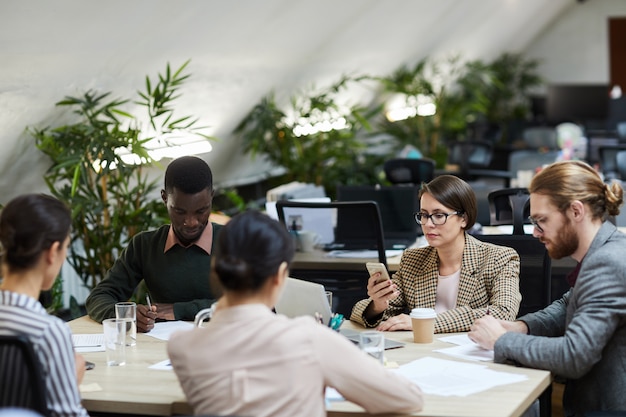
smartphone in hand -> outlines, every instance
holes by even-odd
[[[366,267],[370,275],[370,276],[378,272],[382,273],[381,274],[379,278],[377,279],[376,283],[379,283],[390,279],[390,277],[386,268],[383,263],[375,262],[368,262],[367,264],[366,262]]]

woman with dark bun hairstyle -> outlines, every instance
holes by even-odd
[[[326,416],[324,393],[327,386],[335,388],[347,399],[361,406],[370,413],[407,413],[421,410],[423,401],[420,388],[407,380],[390,372],[347,339],[309,317],[289,318],[271,312],[283,288],[294,253],[293,240],[282,224],[259,212],[249,211],[232,218],[222,230],[217,243],[217,254],[212,265],[224,292],[210,322],[204,327],[173,335],[168,344],[168,351],[172,364],[194,414],[240,415],[285,417]]]
[[[0,335],[24,335],[30,340],[39,359],[44,375],[49,414],[55,416],[88,416],[81,403],[78,386],[85,372],[85,362],[83,357],[73,351],[70,328],[60,319],[48,314],[38,300],[41,291],[51,288],[65,259],[70,240],[69,235],[71,222],[70,211],[62,202],[50,196],[39,194],[27,194],[15,198],[4,207],[0,215],[0,238],[2,261],[2,278],[0,286]]]

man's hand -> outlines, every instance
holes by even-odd
[[[153,305],[151,311],[147,306],[143,305],[137,305],[137,309],[136,313],[137,317],[137,330],[144,333],[148,332],[153,329],[155,321],[157,317],[156,306]]]
[[[496,342],[500,336],[508,331],[525,332],[524,328],[527,330],[526,324],[518,321],[513,322],[495,319],[492,315],[487,315],[477,319],[471,327],[468,336],[470,339],[485,349],[493,350]]]
[[[175,320],[174,312],[173,308],[173,304],[168,304],[158,303],[153,305],[153,308],[156,308],[157,318],[163,320]]]

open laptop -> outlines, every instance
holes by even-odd
[[[419,186],[393,186],[389,187],[369,186],[337,186],[337,201],[374,201],[378,204],[384,233],[384,242],[386,250],[398,249],[403,250],[414,244],[418,236],[422,234],[421,229],[414,219],[414,213],[419,211],[419,200],[418,196]],[[374,249],[371,245],[371,239],[366,239],[364,235],[366,232],[360,219],[353,217],[338,219],[333,245],[345,250]]]
[[[287,278],[281,295],[275,306],[276,312],[291,318],[309,315],[314,317],[316,312],[322,314],[323,323],[327,325],[332,315],[332,313],[326,297],[324,285],[293,278]],[[356,344],[359,344],[359,336],[357,331],[346,329],[340,329],[340,333]],[[403,346],[404,343],[391,340],[385,338],[385,349],[391,349]]]
[[[324,324],[327,325],[332,317],[332,313],[326,295],[324,286],[320,284],[293,278],[287,278],[281,295],[275,306],[276,312],[291,318],[305,315],[309,315],[315,317],[315,313],[321,314]]]

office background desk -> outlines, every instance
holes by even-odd
[[[137,339],[137,346],[128,349],[126,365],[121,367],[106,367],[105,352],[84,353],[85,358],[97,365],[94,369],[86,372],[82,385],[98,384],[103,390],[90,392],[81,392],[84,406],[91,412],[98,412],[165,416],[179,414],[192,414],[174,372],[148,369],[150,365],[167,359],[166,342],[139,333]],[[426,395],[424,411],[414,415],[437,417],[447,416],[470,417],[518,417],[548,386],[551,380],[549,372],[496,364],[486,364],[495,370],[525,374],[529,379],[525,381],[496,388],[466,397],[445,397]],[[431,351],[451,345],[437,340],[430,344],[413,344],[411,332],[388,332],[385,337],[407,343],[404,347],[384,352],[389,361],[404,364],[424,356],[432,356],[452,360],[456,359]],[[332,402],[328,409],[328,417],[352,417],[365,414],[362,408],[350,402]],[[85,316],[68,323],[74,333],[101,333],[102,326]],[[360,326],[347,321],[343,326],[360,331]]]
[[[296,278],[320,283],[332,291],[337,287],[337,282],[343,279],[347,281],[349,286],[349,291],[337,290],[338,304],[337,311],[346,315],[357,300],[366,298],[366,290],[368,274],[365,268],[365,262],[376,262],[376,259],[350,258],[334,258],[328,257],[326,252],[318,250],[310,253],[296,252],[291,269],[291,275]],[[553,301],[559,298],[569,289],[565,276],[576,267],[576,261],[569,257],[557,260],[552,260],[551,297]],[[401,256],[395,256],[387,259],[389,273],[393,273],[399,269]],[[503,232],[498,227],[486,226],[482,228],[484,234],[497,234]],[[620,228],[621,231],[626,232],[626,228]]]

